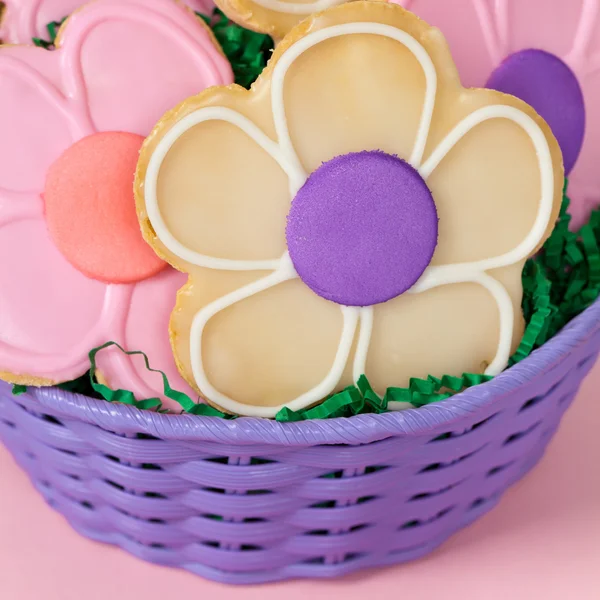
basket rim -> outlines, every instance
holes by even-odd
[[[336,418],[285,423],[252,417],[242,417],[232,420],[206,416],[159,414],[138,409],[132,406],[95,399],[55,388],[36,388],[26,393],[43,407],[62,417],[95,425],[103,429],[123,433],[141,433],[165,440],[204,441],[243,445],[309,446],[341,444],[357,445],[369,443],[395,436],[414,437],[435,433],[457,421],[490,407],[512,392],[555,366],[600,329],[600,299],[571,321],[554,337],[524,360],[505,371],[490,381],[470,388],[443,401],[418,408],[395,412],[357,415],[349,418]]]

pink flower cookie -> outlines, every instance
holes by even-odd
[[[75,379],[89,368],[88,351],[112,339],[129,349],[146,351],[153,367],[166,371],[173,387],[193,394],[177,374],[168,337],[168,323],[176,292],[186,277],[163,264],[141,238],[133,197],[133,176],[140,146],[156,121],[180,100],[209,86],[233,82],[230,67],[201,20],[171,0],[97,0],[73,14],[61,30],[55,52],[27,46],[0,46],[0,129],[2,133],[0,171],[0,378],[19,383],[44,385]],[[161,377],[148,374],[140,357],[131,358],[110,349],[99,353],[100,376],[112,387],[132,390],[138,398],[155,397],[162,389]]]
[[[590,209],[600,204],[600,170],[597,165],[600,152],[600,0],[417,0],[394,0],[441,30],[449,43],[464,85],[477,87],[486,86],[518,96],[533,106],[551,126],[561,146],[569,182],[569,194],[572,200],[571,209],[575,222],[580,223],[588,216]]]
[[[462,88],[442,33],[396,5],[380,2],[351,2],[307,18],[282,39],[268,65],[250,91],[216,87],[187,100],[164,117],[143,145],[136,177],[136,200],[144,235],[160,256],[190,275],[180,293],[171,323],[173,346],[182,374],[207,401],[233,413],[272,418],[284,405],[294,410],[308,407],[366,375],[377,393],[428,374],[499,373],[520,341],[525,326],[521,309],[523,263],[538,249],[552,230],[560,205],[564,177],[560,149],[547,124],[524,101],[492,90]]]
[[[48,34],[46,27],[50,22],[59,22],[84,4],[86,0],[3,0],[5,6],[4,13],[0,19],[0,41],[13,44],[29,44],[34,37],[45,39]],[[193,10],[205,14],[209,14],[214,6],[212,0],[181,0]],[[147,0],[147,4],[151,5],[154,0]]]

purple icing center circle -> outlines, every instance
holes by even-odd
[[[545,51],[534,49],[528,49],[514,53],[507,58],[495,69],[485,87],[516,96],[532,106],[551,128],[561,148],[566,174],[570,173],[576,162],[582,146],[585,129],[585,105],[582,91],[576,76],[570,68],[559,58]]]
[[[286,235],[290,257],[299,276],[309,288],[325,299],[347,306],[368,306],[387,301],[400,295],[414,285],[431,261],[437,243],[438,231],[438,216],[431,192],[417,171],[402,159],[379,151],[364,151],[339,156],[323,164],[311,174],[292,202],[287,222]]]

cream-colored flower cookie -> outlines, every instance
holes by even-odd
[[[209,402],[233,413],[271,417],[284,405],[296,410],[316,403],[366,374],[376,391],[407,384],[409,377],[476,372],[499,373],[523,334],[521,270],[526,259],[539,248],[551,230],[559,208],[563,179],[560,149],[546,124],[528,105],[495,91],[462,88],[442,34],[397,5],[357,1],[313,16],[294,29],[280,44],[266,70],[250,92],[236,86],[213,88],[185,102],[164,117],[142,148],[136,182],[137,209],[145,236],[159,255],[190,276],[171,318],[171,339],[181,374]]]
[[[325,10],[352,0],[215,0],[215,4],[233,20],[247,28],[271,35],[274,39],[279,40],[301,21],[314,13]],[[388,1],[386,0],[374,0],[378,1]]]

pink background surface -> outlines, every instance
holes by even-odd
[[[256,587],[236,588],[212,583],[182,572],[146,564],[114,548],[90,542],[71,531],[62,518],[45,505],[4,449],[0,449],[0,596],[4,600],[163,600],[167,598],[221,600],[316,600],[441,599],[557,599],[598,600],[600,596],[600,398],[600,367],[599,363],[587,380],[540,465],[525,479],[506,494],[498,507],[481,520],[457,535],[432,555],[415,563],[366,572],[330,582],[304,581]]]

